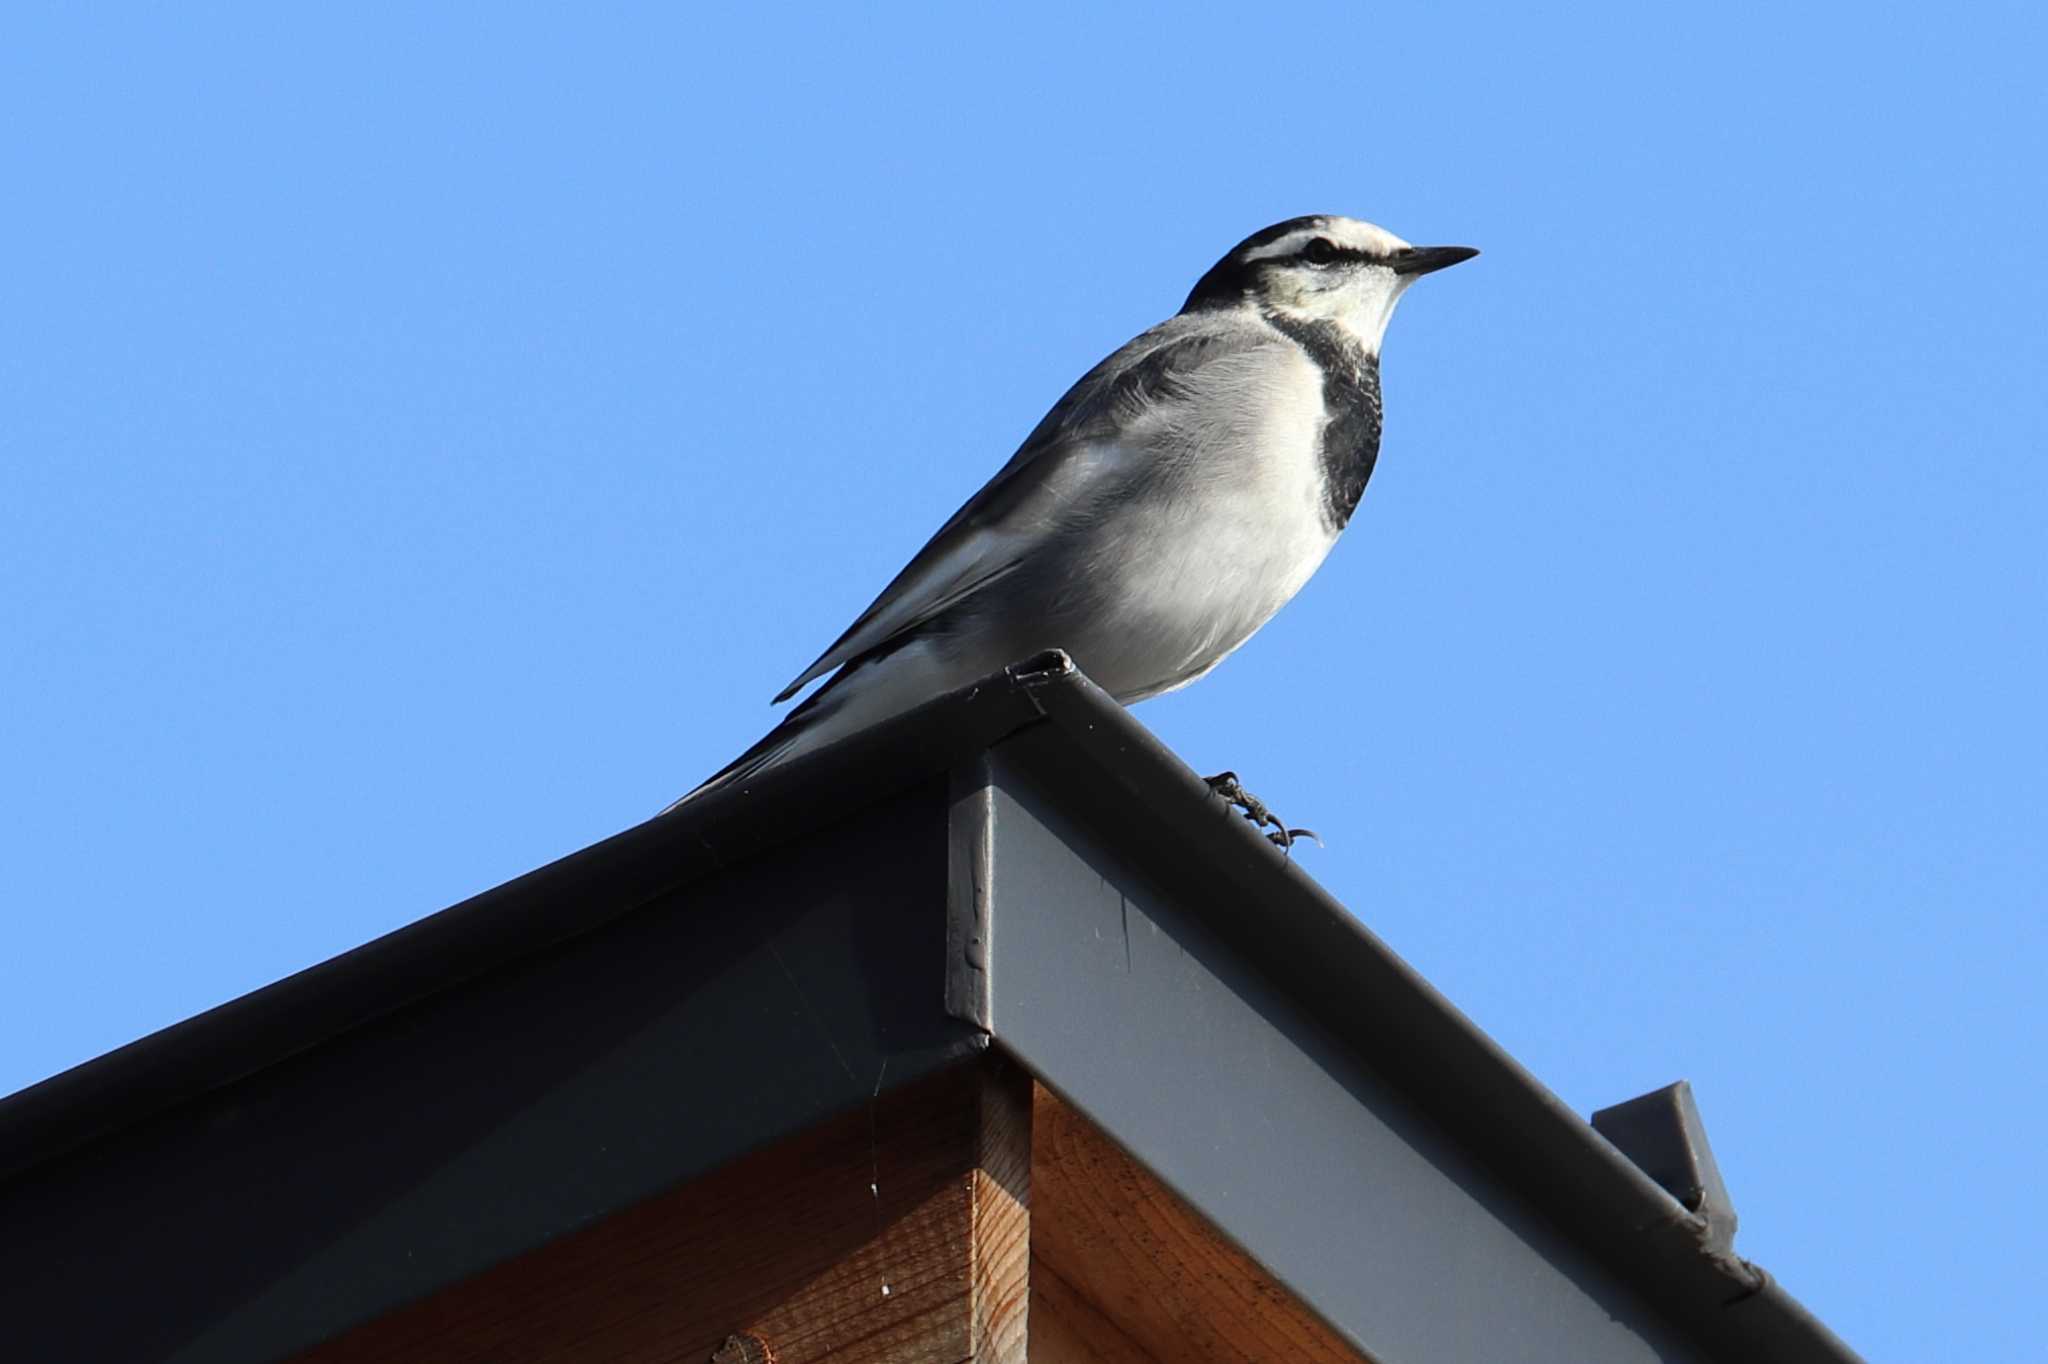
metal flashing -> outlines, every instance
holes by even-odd
[[[970,1024],[985,1036],[993,1032],[993,1009],[989,960],[995,835],[995,793],[986,754],[978,754],[950,775],[947,944],[944,980],[946,1012]]]
[[[769,776],[661,815],[356,948],[0,1099],[0,1182],[106,1133],[116,1131],[449,989],[570,941],[695,881],[798,838],[939,774],[1016,729],[1043,721],[1032,693],[1063,681],[1064,673],[1042,670],[999,674]]]
[[[1854,1353],[1728,1243],[1735,1223],[1688,1090],[1665,1091],[1585,1120],[1567,1108],[1060,654],[1043,655],[745,786],[717,792],[394,933],[0,1102],[0,1290],[43,1307],[52,1343],[86,1320],[108,1336],[97,1356],[245,1362],[274,1357],[790,1130],[992,1043],[1012,1053],[1355,1340],[1395,1357],[1498,1358],[1503,1347],[1526,1359],[1856,1361]],[[125,1325],[86,1310],[110,1276],[154,1285],[156,1318]]]

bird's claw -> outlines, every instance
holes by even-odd
[[[1245,789],[1234,772],[1226,771],[1204,779],[1212,791],[1229,805],[1242,811],[1247,819],[1260,826],[1275,822],[1266,806],[1260,800]]]
[[[1299,838],[1310,838],[1321,847],[1323,840],[1311,829],[1290,827],[1273,815],[1267,806],[1244,788],[1234,772],[1226,771],[1205,779],[1211,791],[1233,808],[1241,811],[1245,818],[1263,831],[1270,825],[1272,830],[1264,835],[1281,850],[1291,852],[1292,844]]]

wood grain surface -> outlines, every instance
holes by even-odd
[[[794,1364],[830,1359],[837,1364],[1023,1364],[1028,1291],[1030,1106],[1028,1077],[991,1057],[918,1083],[694,1182],[363,1326],[299,1357],[309,1364],[386,1364],[397,1361],[491,1361],[496,1364],[742,1360]]]
[[[1292,1364],[1372,1364],[1322,1320],[1093,1125],[1043,1086],[1035,1086],[1033,1107],[1031,1364],[1191,1364],[1283,1361]]]

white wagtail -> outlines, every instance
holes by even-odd
[[[1244,240],[1200,279],[1177,315],[1140,335],[1093,368],[1052,408],[1004,467],[949,520],[850,628],[775,698],[779,704],[825,673],[837,673],[745,754],[676,803],[735,784],[1044,650],[1062,648],[1094,682],[1126,705],[1178,688],[1202,676],[1243,643],[1306,583],[1351,517],[1375,465],[1382,429],[1378,350],[1396,303],[1415,278],[1477,255],[1471,247],[1414,247],[1373,224],[1330,215],[1284,221]],[[1292,835],[1224,773],[1211,784],[1285,845]]]

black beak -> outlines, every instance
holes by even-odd
[[[1462,246],[1407,247],[1394,253],[1389,262],[1394,274],[1406,276],[1417,276],[1446,268],[1477,256],[1480,252],[1475,248]]]

